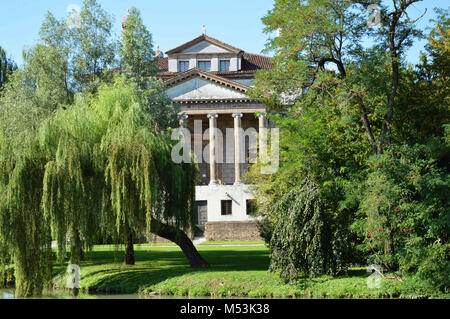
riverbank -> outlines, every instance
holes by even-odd
[[[413,292],[407,290],[402,282],[392,279],[381,279],[381,288],[368,288],[366,280],[369,275],[364,268],[352,268],[345,275],[337,277],[323,276],[316,278],[302,278],[294,285],[284,283],[277,274],[267,272],[269,264],[269,250],[264,246],[249,245],[249,246],[197,246],[202,256],[213,266],[209,269],[191,269],[179,247],[136,247],[136,265],[132,266],[123,265],[123,252],[109,248],[98,247],[91,252],[86,252],[86,259],[81,265],[81,288],[85,293],[130,294],[137,293],[147,296],[165,295],[192,297],[254,297],[277,298],[387,298],[416,297]],[[56,288],[65,288],[64,266],[55,266],[57,274],[55,278]]]

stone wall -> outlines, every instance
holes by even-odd
[[[257,225],[256,221],[230,221],[226,222],[207,222],[205,229],[205,236],[207,241],[239,241],[258,240],[262,240]]]

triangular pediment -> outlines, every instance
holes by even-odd
[[[167,95],[174,101],[185,100],[202,100],[239,99],[243,99],[247,98],[247,95],[241,91],[198,77],[194,77],[190,79],[170,88],[166,90]]]
[[[246,92],[248,88],[246,85],[204,72],[197,69],[194,69],[166,82],[167,89],[166,92],[169,97],[175,101],[192,100],[212,100],[235,99],[247,99]]]
[[[189,47],[188,47],[180,52],[180,53],[185,54],[197,53],[198,54],[206,54],[227,53],[233,53],[229,50],[227,50],[212,43],[208,41],[202,41],[198,43]]]
[[[206,35],[202,35],[175,48],[166,52],[166,54],[170,55],[175,54],[191,54],[193,53],[198,54],[221,53],[229,53],[238,54],[244,51],[240,50],[242,49],[237,48],[213,38]]]

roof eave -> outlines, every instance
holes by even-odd
[[[197,68],[193,68],[176,76],[165,81],[164,83],[168,89],[176,85],[186,81],[193,77],[198,76],[207,80],[215,82],[240,91],[246,93],[250,86],[228,79],[212,73],[203,71]]]
[[[232,46],[213,38],[206,35],[202,35],[177,47],[173,49],[169,50],[165,52],[167,55],[170,55],[178,53],[184,49],[192,46],[202,41],[207,41],[212,43],[222,48],[231,52],[231,53],[240,54],[244,53],[244,51],[238,48],[236,48]]]

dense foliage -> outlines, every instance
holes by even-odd
[[[280,271],[283,277],[294,281],[296,276],[338,272],[353,263],[377,262],[387,271],[396,271],[395,276],[422,288],[424,294],[448,292],[448,244],[449,223],[448,192],[448,142],[443,142],[444,126],[449,120],[448,14],[443,11],[438,12],[437,26],[430,34],[427,50],[416,67],[407,65],[403,59],[405,51],[422,32],[416,29],[408,11],[414,1],[395,0],[389,7],[375,0],[367,3],[344,1],[299,1],[279,0],[263,19],[267,33],[277,31],[277,35],[270,40],[267,49],[275,52],[273,69],[258,72],[251,95],[266,103],[271,111],[268,118],[280,127],[280,169],[270,177],[258,175],[259,165],[253,166],[248,178],[255,183],[262,233],[271,250],[271,269]],[[381,5],[380,28],[367,28],[367,7],[369,3]],[[362,47],[362,39],[372,38],[374,45]],[[331,249],[328,254],[324,253],[324,247]]]
[[[165,94],[165,87],[163,83],[155,78],[157,68],[156,68],[153,48],[152,37],[150,32],[143,23],[140,12],[136,8],[132,7],[129,11],[123,23],[123,27],[121,43],[119,49],[119,53],[122,70],[129,78],[138,83],[138,90],[142,105],[146,105],[146,111],[155,119],[154,124],[161,130],[177,126],[179,106],[173,103]],[[166,106],[163,108],[159,107],[162,105]]]
[[[366,238],[365,242],[368,249],[373,252],[371,256],[374,262],[383,265],[385,269],[399,268],[401,274],[406,275],[412,274],[428,285],[428,289],[446,291],[450,286],[450,246],[448,242],[450,231],[450,207],[448,199],[450,198],[450,169],[448,165],[450,158],[450,143],[434,138],[426,144],[406,145],[393,147],[383,155],[372,158],[369,163],[372,169],[367,179],[364,195],[360,205],[360,212],[365,218],[361,219]]]
[[[111,85],[102,85],[96,95],[80,95],[75,98],[75,103],[66,109],[59,109],[54,116],[50,116],[35,128],[29,128],[26,141],[17,147],[15,141],[2,134],[1,157],[0,165],[2,197],[0,209],[1,241],[9,250],[16,266],[17,290],[18,295],[32,295],[41,293],[44,284],[51,280],[49,263],[50,243],[52,238],[57,240],[59,255],[64,258],[66,250],[66,237],[70,241],[72,263],[78,263],[81,257],[80,252],[82,243],[89,246],[100,229],[122,242],[126,242],[131,231],[135,234],[149,233],[154,218],[174,226],[178,229],[189,229],[193,224],[194,187],[196,172],[195,166],[175,164],[171,159],[171,142],[169,133],[153,131],[151,115],[140,105],[135,83],[125,84],[125,78],[119,78]]]
[[[67,243],[70,249],[70,263],[78,264],[83,257],[83,249],[89,249],[98,238],[107,238],[118,244],[126,244],[125,263],[134,264],[133,244],[138,237],[154,233],[173,241],[180,245],[193,267],[207,266],[185,233],[193,229],[194,188],[197,172],[196,165],[174,163],[171,159],[171,127],[176,121],[177,107],[165,96],[163,84],[149,73],[131,74],[126,70],[139,70],[142,63],[148,64],[149,69],[155,69],[152,53],[151,35],[144,27],[138,11],[132,9],[130,22],[124,30],[121,63],[125,68],[125,75],[113,75],[120,69],[114,69],[120,48],[111,36],[112,20],[95,0],[85,0],[80,14],[80,25],[74,28],[48,14],[41,28],[39,44],[24,52],[24,65],[12,74],[0,97],[0,264],[2,270],[12,262],[15,269],[17,296],[38,295],[51,284],[52,268],[51,242],[56,239],[58,246],[58,262],[65,261]],[[144,61],[140,61],[140,52],[131,57],[125,53],[133,49],[133,43],[139,43],[141,48],[149,46]]]
[[[253,165],[248,177],[255,185],[262,234],[271,250],[270,270],[279,272],[284,280],[292,282],[304,275],[339,274],[352,264],[378,263],[418,294],[433,295],[449,292],[450,265],[449,154],[449,80],[450,60],[449,21],[447,12],[440,11],[419,64],[412,66],[404,61],[404,52],[423,32],[417,29],[409,11],[415,0],[393,0],[390,6],[378,1],[315,0],[309,1],[275,0],[274,8],[263,19],[268,33],[277,31],[277,36],[269,40],[268,49],[275,52],[273,69],[258,71],[251,95],[265,103],[271,112],[268,116],[280,129],[280,168],[274,175],[260,175],[261,162]],[[24,52],[24,64],[18,70],[0,49],[0,274],[9,273],[14,264],[17,296],[39,295],[52,281],[51,241],[57,240],[59,263],[65,260],[67,242],[70,248],[70,263],[78,263],[97,238],[108,238],[127,245],[125,263],[134,264],[133,243],[136,237],[152,232],[176,242],[183,250],[192,266],[207,266],[185,234],[193,228],[194,187],[197,167],[185,164],[175,164],[171,159],[170,128],[176,125],[178,108],[166,97],[163,83],[154,77],[156,71],[151,34],[144,25],[138,9],[132,8],[128,13],[120,41],[115,39],[111,30],[113,20],[95,0],[84,0],[78,27],[71,27],[48,12],[41,29],[39,43]],[[368,4],[379,4],[381,9],[380,24],[377,28],[367,27]],[[362,46],[365,39],[373,40],[372,45]]]
[[[155,54],[153,50],[152,36],[150,32],[143,23],[140,13],[136,8],[132,7],[128,12],[123,23],[122,39],[119,51],[121,59],[121,67],[129,74],[134,77],[143,78],[156,74],[156,68],[153,62]]]
[[[346,239],[345,228],[333,221],[333,215],[325,206],[326,202],[322,198],[318,188],[309,179],[305,181],[278,200],[274,206],[270,208],[268,214],[275,214],[279,216],[279,220],[274,229],[270,241],[270,247],[272,251],[272,260],[270,270],[275,271],[280,270],[282,278],[288,281],[293,281],[298,278],[299,274],[308,273],[312,275],[327,274],[335,274],[347,267],[348,257],[343,255],[349,251]]]
[[[0,48],[0,89],[1,89],[3,85],[7,82],[9,77],[12,73],[17,67],[13,60],[12,59],[7,57],[7,53],[5,51],[1,46]]]

